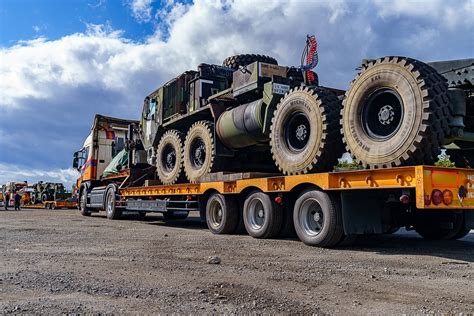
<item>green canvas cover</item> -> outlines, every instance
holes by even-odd
[[[103,173],[103,177],[107,177],[108,176],[117,174],[128,165],[128,152],[124,149],[116,155],[111,161],[104,171]]]

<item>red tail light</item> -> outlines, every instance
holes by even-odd
[[[434,205],[438,205],[442,203],[443,201],[443,194],[440,190],[436,189],[432,191],[431,195],[431,199]]]
[[[443,193],[443,203],[446,205],[450,205],[452,203],[453,199],[453,193],[449,190],[444,190]]]
[[[275,196],[275,201],[277,204],[281,204],[283,201],[281,196],[277,196],[276,198]]]

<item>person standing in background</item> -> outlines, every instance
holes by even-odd
[[[9,205],[10,195],[8,191],[7,191],[5,195],[5,210],[8,210],[8,203]]]
[[[20,206],[21,198],[20,194],[17,192],[19,191],[17,191],[14,196],[14,208],[15,212],[16,210],[20,211],[21,210]]]

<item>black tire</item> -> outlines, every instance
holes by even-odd
[[[208,121],[198,121],[191,126],[188,132],[184,143],[183,158],[184,169],[187,179],[192,183],[196,183],[203,177],[210,173],[214,164],[214,144],[215,146],[214,137],[214,124]]]
[[[42,203],[46,203],[44,202],[48,201],[48,196],[45,192],[45,194],[42,194],[41,201]]]
[[[207,202],[206,209],[206,222],[209,229],[213,234],[230,234],[234,233],[238,224],[238,208],[236,203],[233,197],[229,196],[225,196],[218,193],[213,193],[209,198]]]
[[[36,194],[32,193],[30,196],[30,199],[32,204],[36,204],[37,203]]]
[[[279,65],[276,59],[272,57],[263,55],[249,54],[241,54],[239,55],[231,56],[227,58],[223,61],[223,66],[234,69],[238,69],[240,65],[241,66],[246,66],[256,61],[275,65]]]
[[[269,195],[262,192],[253,192],[245,200],[243,208],[243,217],[245,228],[249,235],[255,238],[272,238],[278,235],[282,227],[284,209],[274,202]]]
[[[79,198],[79,208],[81,215],[86,216],[91,216],[91,209],[86,206],[87,198],[87,191],[84,189],[81,193],[80,197]]]
[[[161,182],[166,185],[173,184],[183,179],[183,138],[181,133],[176,130],[169,130],[164,133],[160,140],[157,150],[157,162],[156,167],[158,176]]]
[[[332,170],[338,159],[343,153],[343,146],[339,130],[340,126],[339,117],[341,105],[339,99],[331,92],[322,88],[317,89],[298,87],[289,91],[280,101],[274,113],[270,130],[270,146],[274,161],[279,170],[286,174],[302,174],[317,171],[327,171]]]
[[[50,209],[55,210],[56,208],[56,204],[55,203],[51,203],[50,205]]]
[[[108,219],[113,220],[119,219],[122,215],[122,210],[117,208],[115,204],[116,200],[115,190],[113,188],[109,188],[106,193],[105,204],[105,208],[106,214]]]
[[[462,224],[457,232],[452,236],[451,235],[449,239],[452,240],[456,240],[464,238],[466,236],[470,233],[471,228],[467,228],[465,225],[465,211],[463,211],[462,218]]]
[[[403,57],[386,57],[382,59],[374,60],[363,66],[362,70],[352,82],[350,88],[346,93],[341,112],[341,121],[343,138],[347,151],[351,152],[364,166],[371,168],[378,168],[391,167],[410,164],[432,164],[439,153],[445,138],[449,133],[449,122],[451,111],[446,80],[431,67],[419,61]]]
[[[462,212],[452,212],[451,218],[447,218],[441,214],[433,211],[430,213],[424,214],[419,216],[416,221],[414,225],[415,230],[419,235],[425,239],[430,240],[448,240],[457,239],[456,236],[462,234],[464,227],[464,217]],[[453,228],[443,228],[443,224],[449,221],[453,223]],[[441,211],[442,212],[447,213],[447,210]]]
[[[187,218],[189,214],[189,212],[183,212],[170,211],[162,213],[165,220],[183,220]]]
[[[312,189],[303,192],[297,199],[295,204],[293,216],[296,233],[301,241],[306,244],[311,246],[326,247],[334,247],[344,239],[343,223],[340,202],[336,195],[330,195],[326,192]]]

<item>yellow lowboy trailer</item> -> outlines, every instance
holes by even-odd
[[[402,227],[415,230],[423,237],[429,239],[458,239],[464,237],[474,226],[474,170],[468,169],[427,166],[412,166],[370,170],[356,170],[285,176],[259,176],[251,173],[221,174],[219,181],[165,185],[154,185],[150,180],[138,186],[127,186],[127,179],[116,181],[110,180],[86,193],[79,206],[83,216],[104,209],[109,219],[115,219],[128,212],[134,212],[144,216],[149,212],[161,212],[166,219],[185,219],[190,211],[199,211],[202,219],[206,221],[210,231],[216,234],[231,234],[243,227],[254,238],[273,238],[285,231],[294,230],[299,238],[310,246],[333,247],[359,234],[374,234],[391,233]]]

